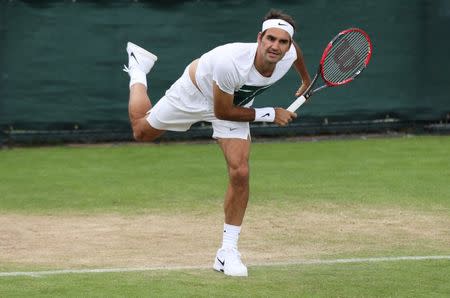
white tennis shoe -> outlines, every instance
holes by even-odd
[[[244,277],[248,276],[247,267],[242,263],[241,259],[241,255],[237,249],[233,248],[232,249],[228,248],[220,248],[217,252],[213,267],[217,271],[222,272],[226,275],[231,276],[239,276]]]
[[[126,49],[129,57],[128,64],[128,68],[125,64],[123,70],[128,73],[134,69],[138,69],[146,74],[148,74],[157,60],[157,56],[142,48],[128,41]]]

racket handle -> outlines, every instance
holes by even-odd
[[[303,95],[299,97],[286,109],[291,112],[295,112],[306,100],[306,99]]]

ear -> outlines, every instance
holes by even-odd
[[[262,39],[262,32],[259,32],[257,36],[257,42],[260,43]]]

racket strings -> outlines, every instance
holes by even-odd
[[[337,41],[333,42],[332,46],[324,60],[322,73],[325,80],[334,83],[340,83],[357,75],[366,65],[366,59],[370,52],[370,47],[369,43],[364,35],[357,31],[350,31],[349,33],[341,35]]]
[[[350,78],[359,73],[359,71],[363,69],[365,65],[365,59],[367,56],[367,44],[364,40],[358,39],[358,36],[352,36],[351,38],[341,39],[330,51],[324,63],[324,74],[329,81],[336,83]],[[344,50],[340,49],[345,46]]]
[[[342,52],[339,58],[341,58],[348,54],[349,54],[349,52],[353,50],[354,52],[358,51],[367,52],[368,48],[368,44],[366,39],[365,38],[362,34],[346,34],[350,36],[344,36],[347,38],[341,38],[337,43],[333,44],[333,45],[327,56],[328,59],[332,57],[335,57],[336,53],[337,50],[341,50],[341,45],[342,47],[344,43],[347,43],[347,47]],[[358,56],[356,57],[362,57],[360,56],[356,55]],[[365,58],[366,54],[365,56],[364,54],[364,60]]]
[[[334,82],[340,82],[351,77],[352,77],[365,67],[365,61],[361,59],[358,63],[356,63],[352,69],[346,72],[342,72],[339,66],[335,66],[328,70],[325,74],[328,80]],[[360,51],[355,53],[360,55],[365,54],[363,49]]]
[[[357,41],[356,39],[362,36],[360,36],[353,34],[350,38],[344,39],[345,38],[340,39],[336,45],[334,45],[327,56],[328,59],[336,54],[336,52],[342,45],[345,42],[353,46],[353,50],[357,49],[358,50],[354,52],[359,58],[362,51],[363,53],[367,48],[364,46],[368,44],[367,43],[363,44],[360,43],[361,40]],[[348,46],[343,52],[340,56],[342,57],[349,53],[350,50],[352,50],[350,46]]]
[[[359,70],[363,69],[368,47],[364,37],[361,39],[357,34],[353,34],[353,36],[342,38],[332,47],[325,61],[324,67],[327,71],[326,74],[327,78],[337,82],[352,76]],[[346,47],[343,51],[340,47]]]

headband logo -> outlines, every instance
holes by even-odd
[[[278,28],[286,31],[290,36],[292,40],[294,34],[294,30],[293,26],[284,20],[280,19],[269,19],[265,21],[264,21],[262,25],[262,29],[261,32],[263,32],[268,29],[271,28]]]

